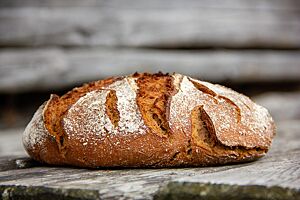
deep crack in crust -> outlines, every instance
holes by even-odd
[[[62,120],[64,115],[70,107],[73,104],[80,98],[85,95],[89,92],[99,89],[104,86],[112,83],[117,79],[113,78],[109,78],[109,79],[97,81],[91,83],[85,84],[81,87],[77,88],[77,87],[60,97],[56,95],[51,95],[51,97],[45,109],[43,114],[45,126],[49,133],[56,138],[57,143],[60,150],[60,152],[64,152],[63,150],[65,146],[64,144],[65,138],[65,132],[62,128]],[[61,154],[64,156],[64,153]]]
[[[184,166],[201,166],[214,165],[253,160],[264,155],[270,147],[272,139],[275,133],[275,128],[273,120],[265,109],[253,103],[250,99],[227,88],[194,79],[178,74],[136,74],[127,77],[111,78],[91,83],[74,89],[61,97],[52,94],[49,101],[40,110],[24,132],[27,138],[24,145],[28,152],[34,159],[51,164],[64,164],[85,167],[161,167]],[[32,145],[28,145],[28,138],[33,138],[32,133],[36,135],[40,130],[47,135],[42,137],[35,137]]]
[[[167,120],[167,112],[168,112],[167,108],[169,99],[174,90],[172,82],[173,82],[173,78],[168,75],[160,74],[151,75],[153,74],[145,74],[137,79],[138,92],[137,95],[137,101],[139,108],[141,112],[146,125],[152,132],[162,137],[169,137],[170,132]]]
[[[106,108],[106,113],[108,116],[111,122],[113,123],[114,127],[117,127],[120,120],[120,114],[117,108],[117,104],[118,98],[117,100],[116,92],[113,90],[111,90],[107,95],[106,100],[106,104],[105,102]]]

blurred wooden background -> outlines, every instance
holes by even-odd
[[[109,0],[54,0],[50,1],[30,0],[0,0],[0,99],[1,105],[0,128],[24,127],[37,107],[54,92],[61,94],[71,88],[84,82],[100,79],[110,76],[128,74],[137,71],[162,72],[178,72],[198,78],[227,85],[252,97],[270,109],[276,120],[300,119],[300,1],[296,0],[192,0],[152,0]]]
[[[183,193],[180,185],[171,190],[167,183],[179,181],[191,181],[201,187],[205,181],[219,184],[208,185],[201,193],[199,188],[190,194],[191,198],[210,196],[224,198],[247,199],[299,199],[300,112],[300,0],[48,0],[0,0],[0,198],[18,199],[49,198],[63,199],[67,197],[73,199],[152,199],[160,187],[164,187],[166,191]],[[270,152],[264,158],[252,163],[207,168],[139,170],[94,170],[50,167],[38,164],[29,160],[22,146],[21,137],[24,128],[39,105],[49,98],[50,93],[62,94],[72,88],[86,82],[113,76],[125,75],[136,71],[182,73],[196,78],[226,85],[249,96],[260,104],[268,108],[275,120],[278,132]],[[220,186],[227,191],[218,193],[213,189]],[[166,194],[162,190],[158,195],[159,200]],[[252,185],[261,186],[254,190]]]

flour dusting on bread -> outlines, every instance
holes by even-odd
[[[43,144],[49,134],[46,129],[44,123],[43,116],[43,112],[46,105],[46,101],[44,104],[39,107],[39,108],[35,113],[32,119],[27,126],[23,134],[23,144],[26,148],[27,149],[34,149],[38,146]]]
[[[248,148],[259,147],[265,148],[269,146],[271,141],[270,139],[273,132],[272,123],[270,123],[270,117],[265,109],[256,105],[248,98],[232,90],[209,83],[189,78],[184,76],[180,84],[179,90],[172,98],[170,105],[170,118],[169,122],[174,131],[178,131],[182,130],[186,133],[191,133],[191,119],[190,121],[191,111],[197,106],[202,106],[212,122],[214,132],[221,143],[227,146],[243,146]],[[192,81],[197,82],[201,87],[205,87],[206,91],[202,91],[196,88]]]
[[[105,105],[106,97],[109,92],[108,90],[99,90],[93,91],[88,93],[84,96],[79,99],[68,111],[63,120],[63,126],[66,134],[69,139],[73,138],[77,138],[81,142],[84,144],[91,143],[88,138],[94,138],[90,136],[94,136],[102,141],[106,134],[106,129],[111,130],[113,125],[105,113]]]
[[[50,164],[69,165],[84,167],[153,167],[200,166],[215,165],[253,160],[263,156],[268,150],[275,133],[274,122],[266,109],[256,104],[245,96],[225,87],[198,80],[179,74],[172,75],[159,73],[155,74],[144,73],[140,74],[136,73],[129,76],[111,78],[90,83],[74,89],[61,97],[52,94],[49,101],[39,108],[26,128],[23,135],[23,143],[28,153],[33,159]]]
[[[228,99],[237,106],[239,107],[240,113],[240,118],[239,122],[235,122],[241,127],[237,131],[241,136],[239,142],[242,145],[251,147],[250,143],[252,143],[252,146],[264,146],[266,147],[270,145],[270,138],[272,137],[273,133],[274,123],[270,115],[266,109],[254,103],[247,97],[228,88],[219,85],[193,79],[195,81],[206,86],[215,92],[219,97]],[[219,138],[224,141],[225,145],[228,142],[230,147],[231,141],[226,141],[227,134],[221,135],[220,133]],[[259,138],[259,140],[255,139],[257,141],[249,141],[254,139],[252,138]],[[246,136],[250,136],[246,139],[242,138]]]
[[[136,86],[134,80],[128,80],[128,77],[115,82],[99,90],[93,91],[80,98],[69,110],[63,119],[65,131],[69,138],[72,137],[79,137],[81,142],[85,144],[94,142],[90,140],[86,141],[87,135],[91,135],[98,136],[101,141],[108,135],[124,134],[125,135],[134,133],[137,134],[144,134],[146,129],[138,109],[136,102]],[[117,107],[120,117],[117,128],[114,126],[105,111],[106,98],[111,89],[112,90],[116,91],[117,101]]]
[[[118,128],[115,132],[115,133],[119,132],[124,134],[133,133],[140,134],[144,134],[146,130],[146,127],[143,120],[137,104],[136,101],[136,92],[138,88],[137,87],[135,80],[136,79],[131,77],[127,78],[127,77],[115,82],[105,88],[106,89],[111,89],[116,91],[116,95],[118,100],[117,102],[117,106],[120,116],[120,120],[118,124]]]

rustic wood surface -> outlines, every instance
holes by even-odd
[[[185,0],[167,0],[163,1],[157,0],[153,0],[150,2],[147,0],[131,0],[127,2],[123,0],[112,0],[108,1],[102,0],[63,0],[65,1],[57,0],[46,1],[34,0],[0,0],[0,7],[106,7],[129,8],[168,8],[172,9],[176,8],[180,8],[184,9],[189,8],[203,8],[210,7],[208,8],[230,9],[228,8],[237,9],[253,9],[272,10],[276,10],[280,9],[285,10],[298,10],[299,2],[294,0],[284,0],[286,1],[276,0],[271,1],[269,0],[253,0],[249,1],[245,0],[222,0],[221,4],[219,0],[189,0],[187,4]]]
[[[299,90],[294,92],[267,92],[258,96],[253,97],[253,100],[259,104],[267,108],[274,119],[275,121],[294,120],[300,120],[300,87]]]
[[[49,2],[33,0],[29,1],[1,1],[0,14],[0,46],[43,46],[47,45],[70,46],[115,46],[165,48],[194,48],[217,47],[244,48],[300,48],[300,10],[299,1],[295,0],[282,1],[278,0],[249,1],[245,0],[241,1],[234,0],[222,2],[216,0],[212,1],[198,1],[192,0],[187,3],[183,0],[154,1],[150,3],[145,0],[141,1],[86,1],[59,1]]]
[[[37,48],[33,49],[4,49],[0,50],[0,92],[21,92],[40,89],[45,89],[52,90],[55,88],[60,88],[77,85],[83,82],[114,76],[131,73],[138,71],[158,72],[160,70],[167,72],[174,72],[181,73],[202,79],[216,82],[229,81],[238,83],[257,82],[255,81],[267,82],[296,81],[300,81],[300,51],[275,51],[269,50],[261,51],[257,50],[237,51],[232,50],[228,51],[221,50],[217,51],[198,51],[166,50],[124,49],[104,48],[72,49],[66,50],[59,48]]]
[[[155,198],[160,199],[178,199],[177,191],[179,191],[187,197],[201,198],[208,199],[215,195],[215,199],[226,196],[235,199],[251,198],[254,199],[300,199],[300,136],[299,132],[300,126],[300,121],[284,121],[277,124],[278,132],[270,152],[263,158],[257,161],[248,163],[215,167],[191,168],[165,169],[103,169],[93,170],[62,167],[43,166],[28,159],[23,152],[18,155],[10,156],[6,153],[2,153],[0,168],[0,190],[3,199],[8,198],[14,199],[15,198],[29,199],[38,197],[42,199],[46,199],[50,196],[59,199],[67,198],[72,199],[151,199]],[[14,137],[10,140],[6,138],[6,142],[12,145],[16,143]],[[238,190],[239,192],[231,193]]]

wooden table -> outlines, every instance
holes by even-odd
[[[19,153],[12,155],[12,152],[6,152],[2,149],[0,160],[0,193],[3,199],[52,199],[151,199],[247,199],[300,199],[300,136],[299,131],[300,125],[299,121],[286,121],[278,124],[278,132],[270,152],[263,158],[257,161],[248,163],[216,167],[190,168],[166,169],[101,169],[95,170],[72,168],[45,166],[39,164],[29,159],[25,154],[20,151],[20,146],[14,144],[20,142],[20,130],[18,134],[0,134],[1,143],[5,143],[8,146],[16,146]]]

